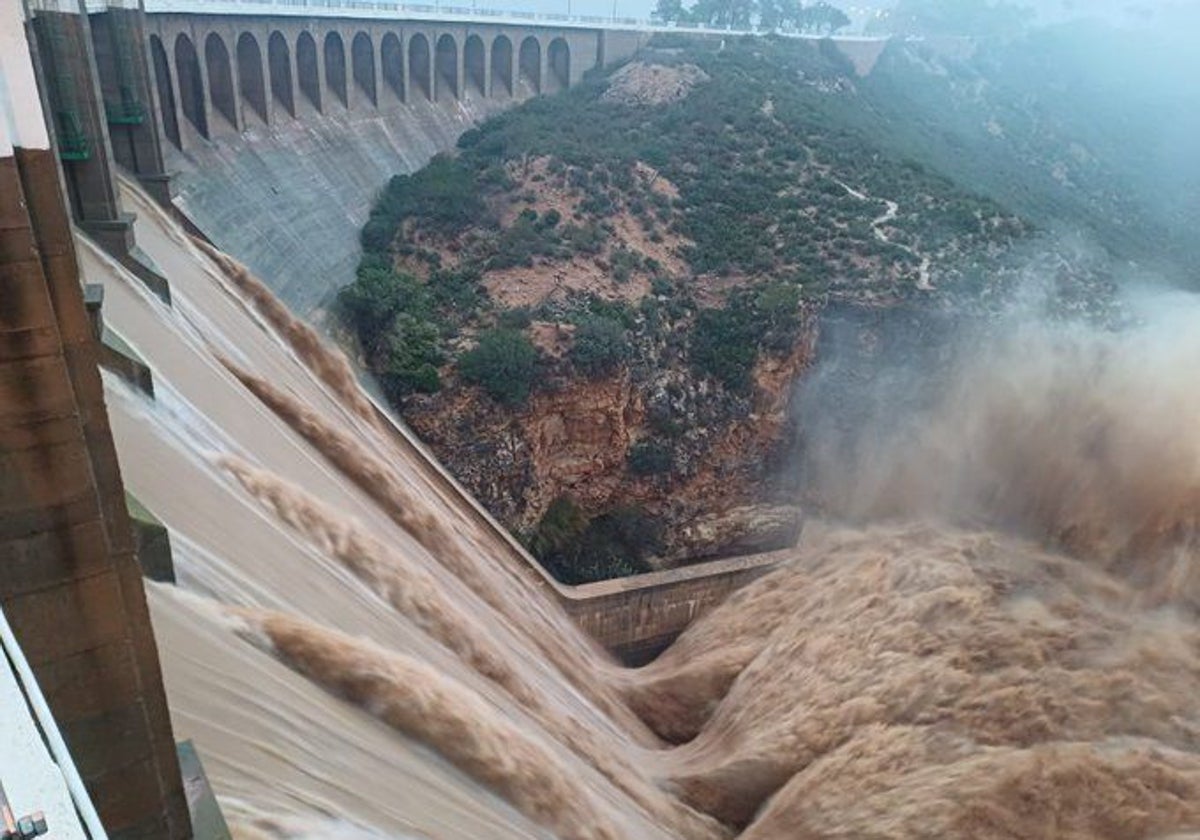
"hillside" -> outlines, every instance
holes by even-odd
[[[1047,238],[1051,217],[1038,193],[1024,203],[995,201],[1030,183],[986,177],[991,161],[949,156],[941,174],[922,147],[957,144],[953,111],[937,126],[931,97],[957,103],[961,89],[934,85],[923,107],[903,113],[893,93],[924,62],[931,77],[949,72],[920,50],[894,44],[867,80],[827,43],[758,40],[743,42],[664,43],[614,73],[595,77],[566,94],[534,100],[463,135],[457,154],[387,184],[363,232],[364,257],[355,283],[340,294],[340,308],[369,365],[405,418],[463,483],[564,581],[578,582],[692,560],[781,547],[794,540],[800,517],[791,476],[796,435],[792,386],[812,362],[820,314],[830,303],[869,308],[996,306],[1019,284],[1034,250],[1057,266],[1075,306],[1090,307],[1111,276],[1107,261],[1087,259]],[[1060,214],[1087,218],[1087,194]],[[997,156],[1001,177],[1012,161]]]

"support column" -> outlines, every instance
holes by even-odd
[[[373,26],[366,30],[372,41],[372,50],[373,70],[375,82],[375,97],[377,110],[383,110],[390,88],[383,73],[382,46],[386,28]],[[394,96],[394,91],[390,95]]]
[[[259,45],[259,54],[260,72],[263,86],[264,108],[265,112],[264,119],[268,126],[274,125],[278,120],[275,99],[273,93],[270,73],[269,54],[269,42],[270,32],[269,28],[265,28],[260,32],[254,33]]]
[[[483,42],[484,65],[483,72],[483,89],[482,93],[483,97],[489,99],[493,98],[492,81],[492,49],[495,37],[495,33],[487,37],[481,35]]]
[[[549,57],[549,46],[550,40],[543,43],[542,38],[538,37],[540,66],[539,75],[539,93],[544,94],[548,92],[551,71]]]
[[[34,671],[108,834],[115,840],[155,837],[180,840],[190,837],[190,825],[144,592],[132,550],[129,524],[97,366],[97,341],[80,285],[67,206],[63,201],[59,166],[45,130],[18,4],[0,4],[0,82],[8,94],[0,103],[0,479],[0,602]]]
[[[408,104],[412,102],[413,98],[409,72],[409,34],[406,30],[401,30],[396,34],[400,41],[401,74],[403,95],[400,97],[403,104]]]
[[[189,130],[194,131],[194,127],[185,130],[185,123],[189,122],[183,111],[181,96],[181,88],[177,64],[174,52],[174,38],[163,32],[159,33],[168,70],[168,80],[172,95],[174,116],[177,129],[180,149],[185,151],[189,145],[187,134]],[[169,104],[160,102],[161,108],[167,108]],[[165,125],[160,122],[160,128],[165,132]],[[160,116],[166,113],[165,110],[160,112]]]
[[[165,169],[156,109],[158,104],[148,51],[149,47],[145,27],[145,14],[140,0],[109,0],[108,10],[89,15],[98,73],[114,156],[118,163],[134,174],[153,197],[164,205],[171,203],[170,181]]]
[[[466,98],[467,85],[465,75],[465,53],[466,37],[464,29],[462,34],[455,37],[456,47],[455,52],[456,70],[456,101],[462,103]]]
[[[133,246],[132,215],[122,211],[113,163],[113,155],[104,113],[89,23],[82,0],[67,4],[50,0],[34,0],[30,4],[32,29],[35,35],[42,72],[42,91],[47,113],[53,115],[53,126],[66,181],[68,199],[74,219],[107,250],[119,257],[127,255]]]

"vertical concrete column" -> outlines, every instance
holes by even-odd
[[[328,86],[326,68],[324,43],[325,29],[320,26],[314,26],[310,31],[315,43],[316,62],[318,79],[317,87],[320,92],[321,103],[319,109],[323,113],[329,113],[331,101],[340,101],[332,89]]]
[[[465,64],[466,28],[453,35],[456,42],[455,56],[456,68],[456,101],[461,102],[466,99],[467,82],[465,74]]]
[[[57,148],[61,157],[72,214],[82,227],[108,250],[118,256],[127,256],[133,244],[132,217],[122,211],[113,163],[113,155],[105,118],[89,22],[82,1],[31,0],[30,7],[41,72],[41,87],[46,113],[53,114]]]
[[[208,71],[208,63],[206,59],[205,42],[208,33],[206,29],[190,27],[191,31],[189,34],[195,50],[198,66],[197,71],[203,91],[202,106],[204,113],[204,119],[210,138],[216,134],[214,115],[219,112],[215,104],[211,82]]]
[[[390,87],[384,77],[382,55],[383,38],[386,30],[382,25],[374,24],[366,30],[372,42],[372,53],[376,106],[377,110],[382,110],[389,94]]]
[[[493,97],[492,84],[492,48],[496,34],[495,30],[480,36],[483,40],[484,63],[483,84],[483,97],[489,99]]]
[[[410,79],[409,68],[409,34],[407,30],[402,29],[396,33],[400,41],[401,76],[402,80],[403,95],[402,100],[406,105],[413,101],[413,96]]]
[[[545,93],[551,90],[551,73],[549,57],[549,46],[552,40],[545,38],[539,33],[537,37],[540,47],[539,53],[540,63],[540,93]]]
[[[97,342],[84,305],[73,248],[70,219],[62,197],[58,164],[45,131],[17,6],[0,5],[0,81],[9,96],[0,101],[0,478],[0,600],[56,718],[109,835],[117,840],[151,837],[189,838],[190,826],[142,583],[136,566],[97,365]]]
[[[356,31],[352,26],[349,30],[341,28],[337,29],[342,45],[342,57],[346,98],[346,106],[348,110],[369,109],[369,101],[356,82],[354,75],[353,48],[353,38]]]
[[[179,142],[181,149],[188,149],[188,131],[183,126],[188,121],[182,110],[181,88],[177,64],[174,51],[175,33],[166,27],[161,27],[158,32],[166,61],[173,102],[173,113],[179,136]],[[160,101],[160,116],[165,120],[165,110],[169,105]],[[165,135],[166,131],[165,122],[160,122],[160,128]]]
[[[148,50],[149,46],[145,30],[145,15],[140,0],[108,0],[108,9],[89,16],[98,73],[114,156],[119,163],[136,176],[153,196],[162,203],[170,202],[169,178],[165,172],[157,112],[158,103]]]
[[[302,106],[306,100],[306,96],[301,86],[299,73],[300,69],[298,53],[299,36],[304,28],[299,28],[294,31],[285,33],[289,46],[289,62],[291,69],[292,102],[298,118],[300,114]],[[309,107],[315,107],[310,103]]]
[[[237,44],[238,28],[234,26],[226,26],[221,34],[227,49],[233,99],[234,127],[239,132],[246,128],[246,120],[244,110],[246,106],[242,97],[241,69],[237,51]]]
[[[271,82],[269,58],[269,44],[270,30],[269,26],[256,26],[251,32],[258,42],[260,70],[263,87],[264,107],[265,113],[264,118],[268,126],[275,124],[278,119],[275,109],[276,105]]]

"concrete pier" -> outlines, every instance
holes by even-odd
[[[0,121],[0,391],[0,602],[34,671],[99,813],[112,838],[190,837],[190,829],[154,640],[138,566],[97,365],[98,343],[80,283],[59,162],[43,120],[20,6],[0,6],[0,69],[9,98],[0,106],[11,110]],[[115,221],[115,173],[98,171],[104,156],[81,161],[66,177],[78,193],[72,208],[93,221]],[[38,27],[50,38],[62,37],[90,55],[80,15],[47,11]],[[80,109],[82,130],[89,141],[104,133],[94,109]],[[64,48],[57,61],[72,58]]]

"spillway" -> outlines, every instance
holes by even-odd
[[[278,521],[217,460],[233,455],[309,493],[431,578],[508,653],[545,704],[616,740],[650,742],[648,732],[626,732],[550,666],[526,639],[530,633],[553,634],[604,668],[594,645],[550,605],[527,592],[524,627],[496,614],[362,491],[248,391],[221,361],[225,357],[292,395],[390,464],[418,499],[455,526],[454,536],[484,566],[505,554],[495,535],[473,530],[442,496],[425,463],[407,462],[384,435],[341,405],[236,293],[220,270],[144,196],[127,187],[126,198],[138,211],[137,241],[172,281],[172,307],[166,306],[86,240],[79,239],[81,262],[88,280],[105,284],[105,320],[155,372],[154,401],[106,373],[107,399],[127,489],[170,529],[179,587],[151,585],[150,596],[176,731],[197,741],[215,785],[235,819],[271,817],[319,826],[333,813],[367,834],[402,836],[411,831],[458,837],[531,837],[546,833],[432,753],[361,711],[347,706],[237,635],[242,619],[225,609],[234,606],[292,616],[427,662],[484,697],[501,713],[522,721],[522,711],[338,562],[320,544]],[[582,778],[597,774],[549,738],[543,742]],[[632,809],[622,808],[636,836],[667,836]],[[495,567],[493,577],[517,586],[513,571]],[[617,796],[601,778],[594,781],[598,789]]]
[[[105,322],[154,371],[154,399],[113,374],[104,375],[109,410],[126,486],[170,530],[178,585],[148,584],[175,732],[195,741],[238,837],[725,838],[1164,838],[1200,829],[1200,622],[1196,617],[1196,443],[1186,434],[1175,440],[1168,530],[1121,558],[1062,553],[1057,520],[1013,537],[984,515],[998,495],[968,451],[955,461],[979,476],[974,523],[913,503],[900,520],[815,525],[779,565],[693,624],[659,659],[640,669],[623,669],[576,627],[512,544],[406,432],[367,402],[340,365],[227,258],[192,240],[145,196],[126,184],[123,199],[138,212],[137,242],[172,282],[169,307],[83,238],[78,243],[84,274],[105,286]],[[1065,428],[1051,398],[979,401],[967,425],[978,438]],[[1125,379],[1093,375],[1098,366],[1140,351],[1135,338],[1092,359],[1086,342],[1062,355],[1054,373],[1083,391]],[[1159,427],[1141,422],[1136,408],[1104,398],[1106,439],[1153,443]],[[1188,379],[1163,376],[1145,394],[1169,395],[1184,425],[1197,405]],[[1154,357],[1173,370],[1193,370],[1198,345],[1188,338]],[[1006,387],[1064,389],[1005,367]],[[1154,490],[1140,473],[1112,499],[1126,508],[1129,493]],[[912,473],[902,457],[892,477],[871,479],[877,488]],[[946,404],[936,446],[957,429]],[[1094,441],[1071,457],[1097,459]],[[893,463],[872,453],[877,470]]]

